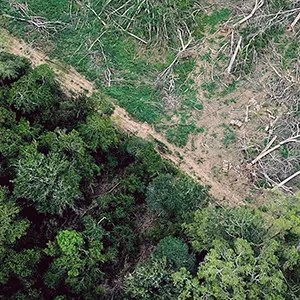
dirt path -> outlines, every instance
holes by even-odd
[[[201,167],[198,163],[198,159],[193,152],[186,148],[179,148],[168,142],[165,137],[155,131],[151,126],[146,123],[141,123],[135,120],[122,108],[118,106],[115,106],[115,110],[113,116],[112,116],[119,126],[123,130],[147,140],[156,140],[166,145],[171,152],[171,154],[158,150],[161,156],[171,161],[184,172],[195,179],[202,184],[211,186],[211,194],[218,199],[220,203],[236,206],[244,204],[243,200],[245,196],[237,192],[230,186],[216,181],[211,171]],[[50,59],[41,52],[34,49],[27,45],[22,41],[10,36],[7,50],[15,54],[27,57],[32,63],[35,66],[45,63],[49,64],[58,76],[58,79],[64,88],[71,91],[78,92],[88,91],[86,92],[90,95],[96,89],[93,83],[87,80],[72,67],[67,70],[58,63]]]

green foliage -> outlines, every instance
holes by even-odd
[[[222,141],[222,142],[225,146],[227,148],[230,144],[236,140],[236,133],[231,127],[226,125],[226,124],[223,123],[222,125],[225,129],[224,130],[224,137]]]
[[[207,255],[205,259],[205,263],[200,266],[196,278],[193,278],[184,268],[179,272],[174,274],[173,277],[176,287],[181,289],[180,299],[197,299],[210,297],[213,299],[251,299],[285,299],[287,287],[283,273],[278,269],[279,265],[278,257],[275,255],[278,248],[278,243],[274,241],[268,243],[263,247],[258,255],[256,255],[247,241],[237,238],[232,249],[218,240],[213,241],[213,247]]]
[[[16,177],[14,181],[15,186],[14,195],[19,198],[26,198],[34,202],[39,211],[45,213],[62,214],[63,210],[69,207],[74,207],[75,201],[81,197],[79,186],[81,178],[77,173],[74,164],[70,163],[64,155],[60,155],[59,153],[51,152],[47,155],[38,152],[36,144],[31,145],[33,146],[25,147],[22,152],[21,157],[18,161],[16,167]]]
[[[79,131],[83,137],[89,149],[96,151],[97,148],[101,148],[103,151],[107,151],[116,144],[118,140],[117,136],[116,131],[110,118],[102,118],[97,115],[92,115],[87,117],[87,121],[79,126]]]
[[[115,196],[109,194],[97,199],[97,202],[101,208],[102,211],[105,212],[108,219],[113,221],[114,222],[124,222],[128,221],[128,217],[132,211],[133,205],[135,201],[135,199],[131,196],[124,194],[121,193]]]
[[[203,90],[208,92],[209,93],[209,97],[215,94],[216,88],[217,90],[216,82],[212,81],[214,82],[207,83],[203,83],[201,86],[201,87]]]
[[[77,250],[83,246],[84,242],[84,241],[80,233],[78,233],[74,230],[70,231],[64,230],[66,231],[61,231],[57,237],[57,242],[63,254],[68,256],[72,256]]]
[[[239,55],[239,59],[240,63],[236,67],[236,71],[242,71],[247,74],[251,72],[253,65],[254,60],[257,55],[261,55],[264,52],[271,41],[279,41],[282,37],[285,31],[285,26],[274,21],[274,24],[261,33],[257,34],[258,27],[255,25],[245,27],[242,31],[244,45],[248,45],[242,48]],[[260,26],[259,24],[256,25]]]
[[[0,298],[11,299],[62,299],[66,298],[95,299],[124,298],[135,299],[269,299],[299,299],[299,251],[300,221],[299,198],[274,195],[270,204],[259,210],[247,207],[233,208],[207,206],[210,200],[207,187],[203,187],[186,177],[159,156],[152,144],[137,138],[130,138],[117,132],[108,116],[113,112],[104,94],[99,94],[90,99],[83,95],[67,98],[56,84],[52,73],[45,66],[24,75],[13,84],[7,83],[0,89],[0,175],[22,209],[7,195],[6,188],[0,188],[0,279],[1,285]],[[137,59],[128,70],[132,73],[126,75],[127,66],[121,66],[136,54],[133,41],[123,49],[114,48],[117,77],[120,70],[132,81],[147,76],[147,65],[143,65],[143,59]],[[30,5],[37,5],[43,11],[61,16],[70,26],[64,29],[69,32],[73,21],[68,12],[82,18],[82,8],[76,1],[70,6],[61,3],[29,0]],[[194,65],[188,61],[176,69],[182,90],[189,90],[184,78]],[[181,123],[188,126],[191,116],[186,110],[181,116]],[[186,1],[179,1],[173,8],[191,9]],[[191,97],[190,102],[183,102],[183,109],[197,105],[197,100]],[[113,45],[122,45],[124,36],[115,31],[116,39],[122,39],[120,44],[109,38]],[[65,45],[66,49],[81,41],[74,39],[75,34]],[[95,14],[88,9],[84,17],[87,23]],[[88,41],[100,36],[91,29]],[[22,100],[19,96],[26,91],[26,83],[30,94]],[[194,255],[200,260],[197,275]],[[133,74],[136,65],[142,66],[138,73]],[[226,93],[235,89],[234,85],[229,85]],[[32,96],[35,102],[33,106],[28,101]],[[108,57],[107,63],[110,67],[114,65]],[[7,101],[12,101],[11,95],[15,101],[11,107]],[[136,85],[135,90],[137,101],[139,94]],[[140,264],[144,256],[151,257]],[[125,295],[121,286],[124,280]],[[78,31],[86,30],[83,25]],[[94,57],[95,65],[100,62]],[[149,213],[148,207],[156,213]],[[58,8],[54,13],[54,3]]]
[[[155,91],[151,85],[140,85],[137,87],[131,83],[120,86],[112,87],[107,90],[108,94],[115,99],[118,100],[121,106],[126,108],[129,113],[135,115],[140,121],[149,123],[150,124],[155,124],[162,118],[161,114],[163,110],[161,103],[160,97],[158,91]]]
[[[138,265],[133,273],[128,274],[125,278],[125,293],[133,299],[164,299],[178,299],[179,294],[177,289],[174,285],[171,277],[172,271],[169,270],[166,263],[166,259],[163,258],[158,260],[157,259],[153,259],[144,264]]]
[[[25,249],[25,250],[19,253],[13,252],[15,251],[10,252],[8,258],[6,262],[9,269],[12,274],[22,280],[24,280],[29,277],[33,275],[36,271],[36,267],[38,263],[39,263],[41,258],[41,254],[39,250],[31,249]]]
[[[44,250],[46,254],[55,258],[46,274],[45,282],[48,287],[55,289],[63,280],[70,290],[71,291],[77,293],[86,292],[91,295],[96,295],[102,292],[96,286],[98,281],[103,278],[103,273],[99,270],[100,264],[106,261],[106,257],[102,254],[103,246],[101,242],[102,234],[99,239],[93,234],[93,238],[90,237],[91,232],[90,221],[85,221],[87,232],[80,233],[74,230],[61,230],[56,238],[56,241],[48,243],[48,247]],[[84,238],[85,234],[87,236],[86,241]]]
[[[100,171],[100,168],[96,165],[92,156],[88,152],[88,146],[83,140],[79,133],[74,129],[70,132],[67,133],[66,130],[61,130],[60,128],[56,128],[54,132],[46,132],[39,137],[41,146],[49,151],[54,153],[58,153],[62,156],[66,156],[76,170],[78,174],[87,180],[91,178]]]
[[[11,83],[16,81],[30,70],[30,62],[26,58],[18,56],[8,53],[4,52],[0,52],[0,83],[3,84]]]
[[[295,41],[294,41],[290,43],[289,44],[285,52],[283,62],[283,64],[287,69],[291,63],[296,61],[300,54],[300,44]]]
[[[3,123],[0,121],[0,151],[5,157],[10,158],[15,158],[19,154],[20,150],[23,146],[28,145],[37,136],[39,132],[39,126],[34,127],[30,125],[29,121],[28,121],[23,118],[20,119],[19,122],[16,122],[16,117],[15,113],[4,108],[0,107],[0,113],[2,116],[0,115],[0,119],[2,117]]]
[[[126,145],[126,149],[129,154],[133,156],[136,161],[137,165],[134,167],[133,172],[136,176],[140,174],[145,176],[144,181],[146,176],[152,178],[160,173],[165,171],[168,167],[165,162],[161,159],[160,155],[155,151],[153,144],[139,138],[133,138],[129,139]]]
[[[173,129],[168,129],[166,133],[166,135],[168,142],[172,143],[177,146],[179,147],[183,147],[187,144],[189,137],[190,134],[196,131],[196,127],[195,123],[187,124],[181,123]]]
[[[188,246],[181,240],[176,238],[170,237],[166,237],[160,241],[154,253],[155,257],[158,259],[163,259],[165,256],[167,266],[173,270],[176,271],[183,267],[190,271],[193,271],[195,264],[195,258],[189,253]]]
[[[8,198],[6,189],[0,186],[0,257],[5,250],[7,246],[15,244],[17,240],[21,238],[25,234],[28,227],[29,227],[29,223],[27,220],[19,218],[19,213],[20,209],[13,201]]]
[[[9,102],[18,110],[25,114],[29,114],[37,111],[41,111],[45,109],[49,109],[51,105],[52,105],[58,101],[55,97],[53,90],[58,89],[54,79],[55,75],[48,65],[42,65],[32,70],[28,75],[24,76],[17,82],[13,84],[10,93]]]
[[[185,177],[181,178],[177,178],[169,174],[166,174],[157,176],[147,188],[146,199],[148,204],[151,209],[170,218],[174,217],[177,218],[181,218],[186,214],[206,205],[210,199],[208,193],[208,188],[200,186],[190,179]]]
[[[235,239],[240,238],[247,240],[249,242],[257,245],[265,241],[267,233],[267,227],[264,221],[264,219],[260,212],[249,207],[245,206],[240,208],[224,208],[208,207],[202,210],[197,210],[195,213],[193,222],[184,225],[184,226],[191,241],[194,249],[200,252],[205,249],[209,249],[215,239],[223,240],[232,245]]]
[[[37,11],[46,20],[55,22],[56,30],[46,28],[42,31],[47,33],[47,39],[33,28],[15,20],[8,26],[11,30],[27,39],[33,38],[37,44],[41,44],[45,52],[50,51],[50,56],[59,58],[68,64],[72,65],[89,79],[95,81],[98,87],[106,94],[117,100],[119,104],[139,120],[151,124],[158,124],[166,118],[162,92],[156,86],[158,74],[168,67],[177,54],[178,49],[182,46],[179,37],[179,31],[185,44],[190,38],[190,32],[197,41],[203,33],[197,34],[199,25],[195,19],[196,11],[196,1],[183,0],[179,1],[168,0],[158,1],[148,0],[144,2],[138,1],[104,1],[77,2],[70,5],[64,0],[61,4],[54,0],[46,5],[41,1],[27,1],[29,15],[35,15]],[[194,68],[195,60],[191,58],[180,58],[174,66],[174,78],[176,86],[176,94],[180,98],[182,105],[178,109],[182,113],[190,107],[202,108],[202,104],[197,102],[196,94],[190,75]],[[193,125],[184,124],[168,134],[171,140],[178,144],[185,145],[189,135],[198,129]],[[213,28],[228,17],[230,13],[226,10],[221,9],[208,16],[203,14],[202,18],[206,27]],[[19,12],[5,3],[5,10],[8,14],[20,17]],[[170,123],[165,130],[172,129]],[[50,119],[58,117],[54,113]],[[141,39],[147,42],[144,47]],[[89,42],[83,44],[84,39]],[[49,43],[45,42],[49,38]]]

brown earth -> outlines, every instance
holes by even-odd
[[[151,126],[146,123],[140,123],[132,117],[122,108],[116,105],[114,113],[112,117],[116,124],[123,130],[147,140],[163,143],[170,151],[164,151],[157,149],[161,156],[171,161],[184,172],[202,184],[211,186],[211,194],[217,199],[220,204],[235,206],[245,204],[244,200],[249,190],[249,181],[244,174],[245,169],[243,165],[239,160],[242,159],[240,150],[233,151],[231,147],[225,149],[216,145],[213,139],[202,137],[196,137],[196,142],[198,146],[196,151],[191,149],[191,144],[183,148],[176,147],[168,142],[164,136],[154,130]],[[87,92],[90,96],[95,90],[95,85],[91,82],[87,80],[72,67],[66,69],[59,62],[52,60],[41,52],[31,47],[22,41],[10,36],[5,32],[9,42],[4,46],[5,50],[15,54],[27,57],[32,63],[35,66],[45,63],[49,64],[53,69],[57,75],[59,81],[66,91],[81,92]],[[210,124],[211,131],[219,129],[220,116],[219,112],[220,108],[216,107],[217,103],[213,101],[210,103],[205,103],[205,109],[201,113],[202,117],[200,123]],[[216,174],[220,169],[224,168],[224,163],[229,165],[228,172]],[[251,95],[247,95],[247,101],[251,100]],[[232,168],[231,161],[236,162]],[[204,162],[200,162],[204,156]]]

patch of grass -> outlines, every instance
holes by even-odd
[[[238,62],[234,71],[238,72],[242,71],[247,74],[252,71],[253,63],[254,59],[256,55],[260,56],[270,43],[272,41],[279,44],[286,29],[284,25],[280,24],[281,25],[275,24],[262,33],[258,35],[253,39],[253,35],[260,29],[255,26],[249,26],[245,27],[242,31],[243,41],[244,45],[249,45],[244,47],[243,47],[238,56]]]
[[[199,58],[204,61],[211,62],[211,54],[212,52],[210,48],[207,53],[203,55],[199,55]]]
[[[289,148],[288,150],[287,145],[284,145],[279,148],[279,152],[283,158],[287,159],[289,156]]]
[[[238,85],[238,82],[236,81],[234,81],[228,85],[227,86],[223,91],[219,93],[220,98],[221,97],[224,97],[231,93],[235,91]]]
[[[148,85],[145,85],[138,88],[134,85],[127,84],[113,87],[107,89],[107,93],[113,98],[118,100],[121,106],[125,107],[128,112],[136,116],[140,120],[144,122],[151,124],[157,123],[162,117],[163,108],[159,99],[160,95],[158,91],[153,90],[152,86]]]
[[[227,125],[224,123],[222,123],[221,126],[224,127],[224,136],[222,140],[222,142],[225,146],[227,148],[230,144],[236,140],[236,133],[232,128],[232,127]]]
[[[201,86],[201,88],[204,90],[202,91],[206,91],[210,94],[208,95],[214,95],[216,91],[217,87],[216,82],[212,81],[212,82],[203,83]]]
[[[195,131],[197,127],[196,126],[194,123],[192,123],[188,125],[180,124],[173,129],[169,129],[166,131],[166,135],[168,142],[172,143],[177,146],[180,147],[182,147],[186,145],[188,141],[189,135]]]
[[[286,68],[290,67],[290,63],[293,61],[297,61],[300,55],[300,43],[297,41],[292,41],[288,46],[284,54],[283,61],[283,66]]]
[[[225,8],[218,10],[214,10],[210,15],[200,14],[197,15],[196,18],[198,25],[195,30],[198,32],[203,32],[207,26],[208,28],[209,26],[209,33],[211,33],[211,34],[216,32],[216,28],[218,24],[223,23],[228,20],[231,14],[230,10],[226,8]]]
[[[237,102],[235,98],[231,98],[233,99],[226,99],[223,103],[226,105],[230,105],[228,104],[232,103],[236,104]]]

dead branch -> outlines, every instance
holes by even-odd
[[[39,29],[41,29],[48,30],[46,29],[55,30],[59,29],[56,27],[61,26],[66,24],[60,21],[47,21],[42,18],[43,17],[36,16],[30,17],[32,16],[26,16],[26,18],[21,18],[6,14],[3,14],[3,16],[20,21],[25,22],[38,28]]]
[[[102,19],[92,7],[88,4],[84,5],[91,11],[102,24],[103,26],[107,26],[106,24]],[[82,8],[82,3],[81,3],[77,0],[76,1]]]
[[[291,25],[292,30],[294,30],[294,28],[300,19],[300,12],[291,24],[290,27]]]
[[[190,34],[190,38],[186,44],[184,44],[181,32],[182,31],[178,30],[179,35],[179,39],[181,43],[181,47],[182,47],[178,52],[176,56],[169,66],[162,72],[159,75],[157,81],[165,76],[172,68],[177,62],[178,60],[187,49],[193,40]]]
[[[277,185],[278,188],[283,187],[283,186],[294,178],[300,175],[300,170],[290,176],[286,179],[281,182]]]
[[[267,155],[279,148],[283,145],[292,142],[299,142],[298,138],[300,138],[300,135],[295,135],[297,136],[290,137],[287,139],[281,142],[277,145],[270,149],[266,151],[264,151],[255,159],[250,163],[253,165],[258,161]]]
[[[232,57],[231,58],[227,71],[228,74],[230,74],[234,63],[236,59],[238,53],[241,47],[242,42],[242,38],[241,36],[238,42],[237,46]]]
[[[233,25],[233,29],[234,28],[242,24],[248,20],[253,17],[253,16],[259,8],[260,9],[264,4],[264,0],[256,0],[254,7],[251,13],[247,16],[238,22]]]
[[[128,34],[129,35],[135,38],[145,44],[148,44],[146,43],[148,42],[143,39],[139,37],[125,29],[117,23],[115,21],[114,23],[116,26],[117,27]]]

